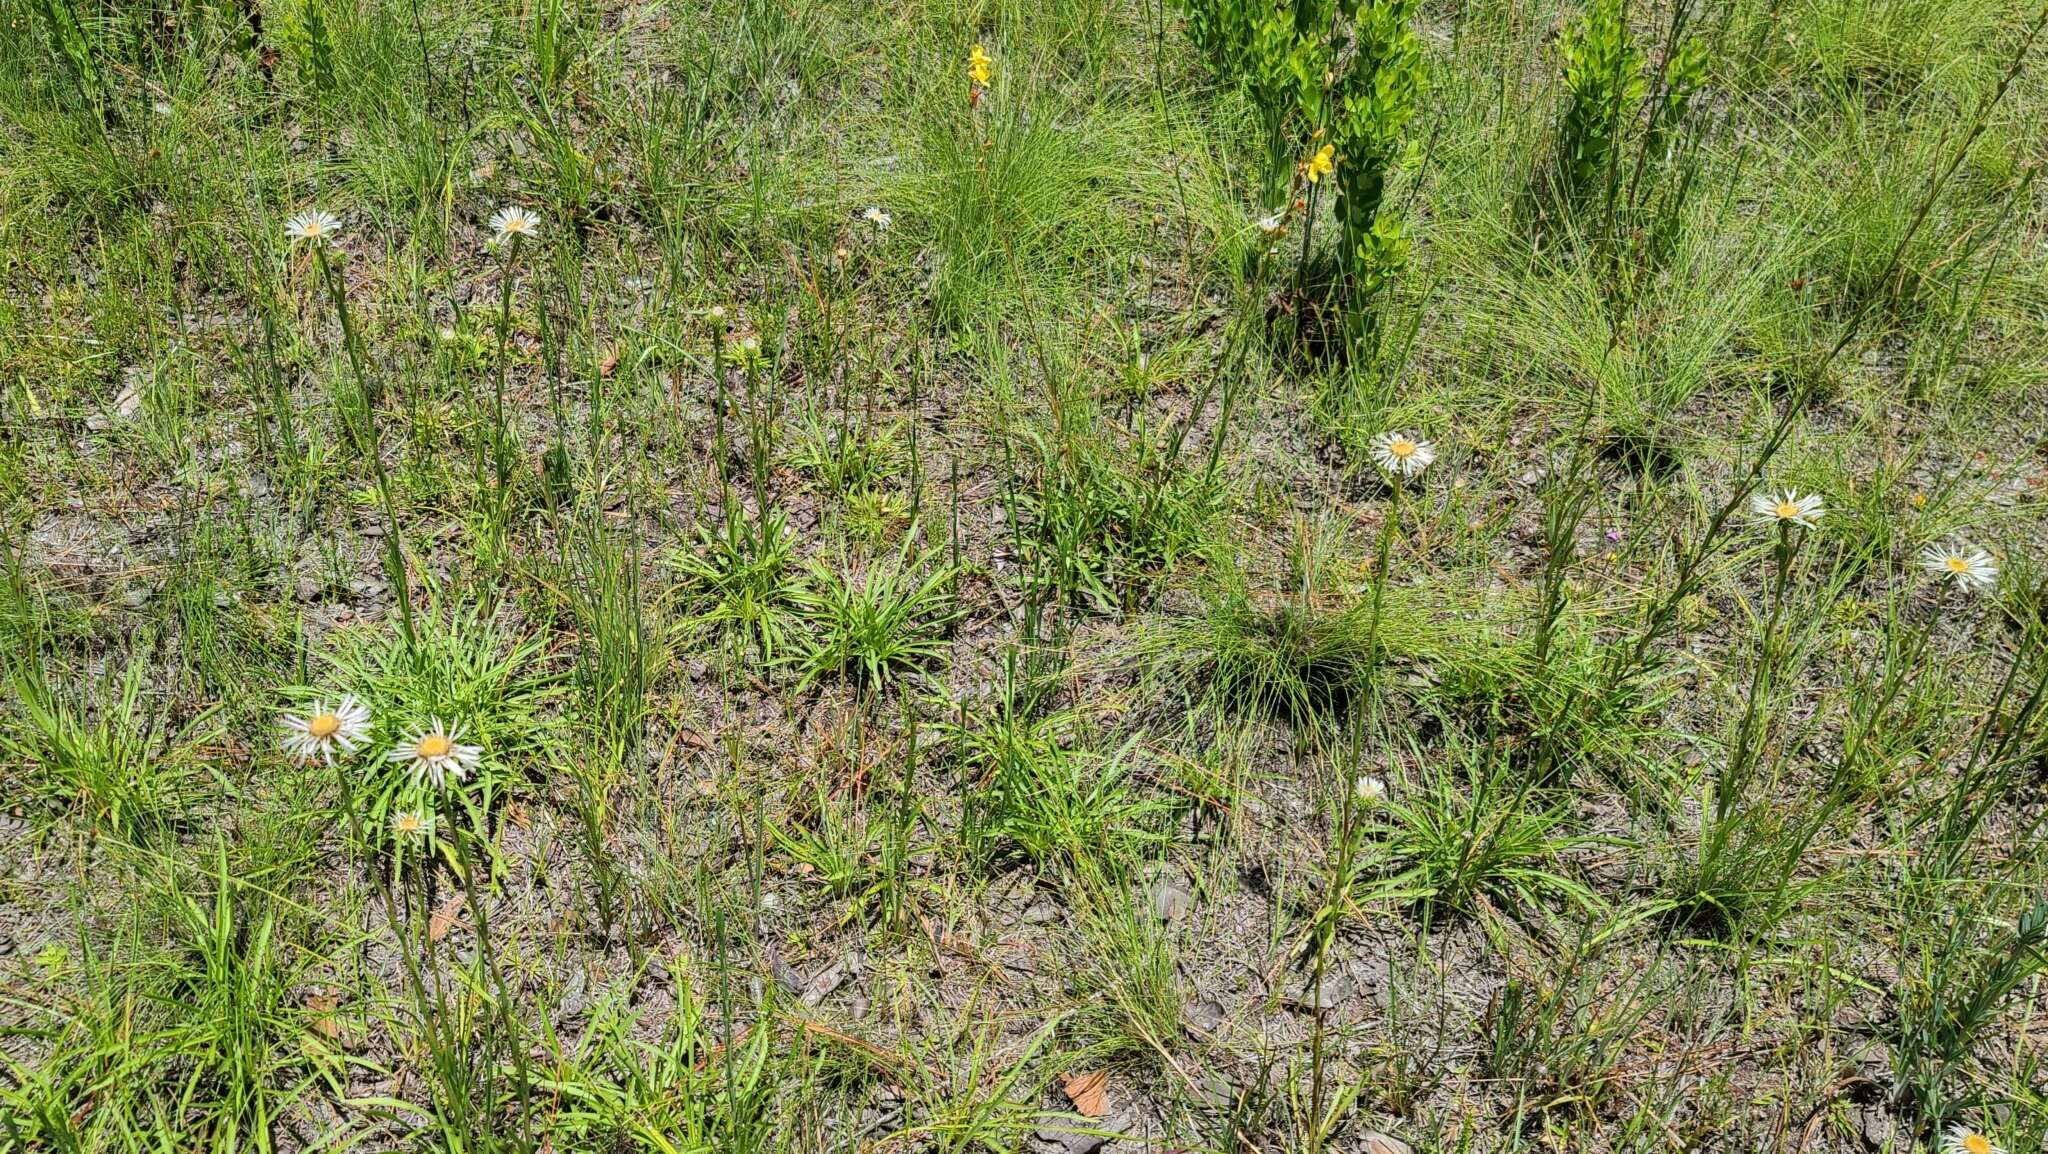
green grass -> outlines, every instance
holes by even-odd
[[[1109,1151],[1414,1151],[1935,1150],[1960,1125],[2014,1154],[2041,1154],[2048,669],[2048,328],[2039,171],[2048,11],[2022,0],[946,2],[719,0],[697,6],[292,0],[143,6],[0,0],[0,1148],[34,1154],[166,1151],[1047,1151],[1102,1131]],[[295,759],[280,720],[347,694],[370,709],[357,748]],[[439,787],[390,752],[440,721],[478,749],[467,772]],[[1982,547],[1999,571],[1979,587],[1927,570],[1923,549]],[[1751,502],[1792,488],[1825,501],[1811,528],[1766,524]],[[1390,475],[1374,440],[1396,430],[1431,443],[1428,468]],[[1062,1088],[1100,1072],[1108,1105],[1091,1115]],[[285,230],[315,209],[341,222],[317,244]],[[490,223],[508,205],[540,221],[515,243]]]

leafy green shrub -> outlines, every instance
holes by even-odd
[[[1405,224],[1384,208],[1387,177],[1403,155],[1405,129],[1419,110],[1424,84],[1421,44],[1412,27],[1416,0],[1354,0],[1345,7],[1353,19],[1353,53],[1330,89],[1329,137],[1336,154],[1337,197],[1333,208],[1341,230],[1341,263],[1347,271],[1347,325],[1355,348],[1377,334],[1373,303],[1405,266],[1408,244]]]
[[[1624,0],[1595,0],[1562,39],[1563,77],[1568,100],[1558,128],[1555,157],[1557,192],[1563,205],[1577,205],[1597,187],[1605,188],[1618,178],[1625,127],[1635,119],[1646,90],[1643,56],[1627,29]]]
[[[1420,108],[1424,74],[1420,42],[1412,28],[1417,0],[1345,0],[1280,4],[1265,0],[1186,0],[1188,34],[1220,76],[1244,85],[1259,113],[1265,146],[1260,189],[1262,206],[1276,223],[1294,215],[1294,196],[1306,193],[1304,230],[1314,230],[1314,188],[1327,176],[1334,182],[1347,331],[1355,348],[1377,331],[1371,304],[1406,264],[1407,236],[1401,221],[1383,211],[1388,176],[1405,154],[1405,130]]]

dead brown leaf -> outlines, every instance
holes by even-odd
[[[340,1001],[338,993],[327,991],[309,991],[303,996],[304,1005],[314,1016],[310,1026],[318,1033],[331,1040],[339,1035],[339,1024],[335,1016]]]
[[[1078,1113],[1091,1117],[1103,1117],[1109,1110],[1107,1095],[1107,1070],[1094,1071],[1060,1075],[1062,1090]]]
[[[435,910],[430,919],[429,930],[430,941],[440,942],[455,925],[464,904],[464,895],[458,892],[452,895]]]

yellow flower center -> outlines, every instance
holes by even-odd
[[[1950,556],[1945,559],[1945,564],[1951,572],[1959,574],[1967,573],[1970,568],[1969,561],[1963,556]],[[1988,1143],[1982,1149],[1989,1150]],[[1979,1147],[1968,1147],[1970,1149],[1975,1150]],[[1982,1141],[1979,1137],[1977,1140]]]
[[[423,736],[417,743],[416,753],[419,758],[431,760],[447,756],[453,748],[452,740],[441,734],[435,733]]]
[[[332,713],[323,713],[309,719],[306,725],[306,732],[314,738],[323,741],[334,737],[340,730],[342,723],[340,718]]]
[[[1990,1154],[1993,1148],[1991,1142],[1982,1135],[1973,1132],[1965,1135],[1961,1143],[1962,1149],[1971,1154]]]
[[[421,832],[424,827],[424,820],[417,814],[401,814],[395,823],[398,831],[403,834],[415,834]]]
[[[1775,507],[1775,515],[1782,519],[1791,519],[1799,517],[1802,512],[1797,505],[1787,501],[1781,501]]]
[[[1417,450],[1417,446],[1414,442],[1403,439],[1395,439],[1388,444],[1388,451],[1397,458],[1405,459],[1414,455]]]

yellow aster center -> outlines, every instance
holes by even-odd
[[[1780,501],[1775,507],[1774,511],[1777,517],[1784,519],[1793,519],[1801,515],[1801,509],[1796,505],[1787,501]]]
[[[1389,453],[1397,458],[1404,459],[1411,457],[1417,452],[1417,443],[1403,439],[1395,439],[1388,444]]]
[[[449,737],[436,733],[426,735],[419,739],[416,748],[416,755],[423,759],[435,759],[447,756],[453,748],[453,744]]]
[[[306,732],[315,739],[326,740],[336,736],[342,725],[341,719],[333,713],[321,713],[308,720],[306,724]]]
[[[1991,1142],[1982,1135],[1972,1132],[1962,1137],[1961,1148],[1971,1154],[1989,1154],[1993,1149]]]
[[[398,831],[407,834],[413,834],[422,831],[424,827],[424,820],[418,814],[404,814],[399,816],[395,824]]]
[[[1957,574],[1967,573],[1970,568],[1969,561],[1963,556],[1948,556],[1944,562],[1950,571]],[[1981,1147],[1969,1146],[1966,1139],[1966,1148],[1973,1150],[1989,1150],[1988,1142]],[[1981,1142],[1985,1141],[1979,1136],[1972,1135],[1972,1139]]]

